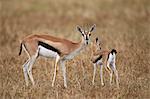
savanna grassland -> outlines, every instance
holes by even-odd
[[[47,99],[51,98],[62,99],[132,99],[150,99],[150,0],[0,0],[0,99]],[[24,51],[21,56],[18,56],[20,45],[20,40],[24,37],[33,33],[44,33],[55,36],[72,40],[76,42],[80,40],[81,35],[76,29],[76,25],[81,25],[86,29],[96,23],[96,30],[92,34],[92,41],[98,36],[101,40],[103,49],[109,50],[113,48],[117,49],[119,52],[117,55],[117,68],[119,73],[120,89],[117,89],[114,81],[112,86],[109,85],[109,77],[108,73],[104,70],[104,78],[105,85],[106,86],[102,87],[100,82],[99,69],[97,73],[94,86],[92,85],[92,81],[93,67],[90,61],[92,49],[90,45],[79,55],[66,63],[67,71],[68,88],[66,90],[63,86],[63,80],[62,73],[60,67],[58,67],[57,75],[55,84],[55,88],[51,86],[54,68],[54,59],[38,58],[33,67],[33,75],[35,82],[35,86],[32,86],[30,81],[29,87],[25,86],[25,82],[23,73],[22,66],[27,59],[27,56]]]

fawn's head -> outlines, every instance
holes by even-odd
[[[96,37],[95,42],[96,50],[99,50],[97,51],[101,50],[101,43],[98,37]]]

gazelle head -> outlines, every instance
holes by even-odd
[[[79,26],[77,26],[77,30],[81,33],[84,41],[84,44],[88,45],[90,41],[91,32],[95,29],[96,25],[95,24],[88,30],[84,30]]]
[[[96,49],[97,51],[101,50],[101,44],[97,36],[95,40]]]

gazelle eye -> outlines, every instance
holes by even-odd
[[[88,35],[91,36],[91,34]]]
[[[81,35],[84,36],[84,34]]]

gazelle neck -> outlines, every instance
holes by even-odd
[[[79,43],[78,42],[80,50],[84,49],[88,44],[86,44],[86,43],[83,37],[82,37]]]
[[[87,43],[86,45],[83,37],[79,42],[75,44],[76,48],[74,50],[73,49],[71,53],[66,56],[65,55],[65,59],[73,59],[73,57],[79,54],[87,45]]]

